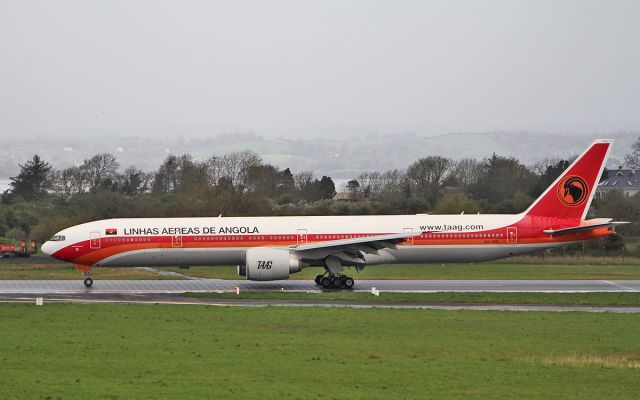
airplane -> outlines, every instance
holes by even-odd
[[[490,215],[471,214],[445,215],[310,216],[252,217],[148,218],[107,219],[72,226],[57,233],[41,247],[43,253],[77,265],[83,272],[85,286],[92,287],[90,267],[191,266],[237,265],[238,275],[250,280],[262,281],[283,280],[309,266],[323,266],[326,272],[315,277],[316,284],[325,289],[352,289],[355,283],[353,278],[345,274],[345,267],[354,267],[358,272],[367,266],[379,264],[424,263],[476,263],[539,251],[613,234],[615,225],[622,224],[609,218],[585,219],[612,145],[613,140],[601,139],[596,141],[563,172],[523,213],[507,215],[498,214]]]

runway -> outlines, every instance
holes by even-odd
[[[190,292],[229,292],[237,287],[243,292],[279,291],[296,292],[309,292],[322,291],[314,282],[305,280],[293,280],[266,282],[257,282],[242,280],[197,279],[177,280],[96,280],[92,288],[86,288],[80,280],[0,280],[0,294],[49,294],[85,294],[89,293],[102,294],[178,294]],[[353,292],[370,292],[373,287],[382,292],[413,293],[456,292],[526,292],[559,293],[618,292],[640,292],[640,280],[618,280],[614,281],[604,280],[357,280]]]
[[[373,302],[365,300],[354,301],[316,300],[254,299],[235,298],[231,296],[223,298],[205,298],[189,297],[179,294],[128,294],[84,293],[83,294],[51,295],[40,297],[40,295],[0,294],[0,303],[34,303],[39,296],[45,305],[56,303],[107,304],[182,305],[224,307],[310,307],[335,308],[352,308],[363,309],[372,308],[395,309],[452,310],[536,312],[562,312],[621,313],[640,313],[640,306],[608,306],[533,304],[528,305],[522,304],[452,303],[404,302]]]

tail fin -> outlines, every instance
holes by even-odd
[[[584,219],[594,196],[596,187],[606,163],[613,141],[606,139],[598,139],[565,170],[561,176],[548,188],[541,195],[523,214],[528,215],[568,218]]]

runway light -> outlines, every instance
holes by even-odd
[[[233,293],[237,295],[239,295],[240,292],[240,288],[238,287],[234,287],[233,289]]]
[[[371,290],[371,294],[375,296],[379,296],[380,292],[374,287],[372,287]]]
[[[38,297],[34,300],[36,300],[35,304],[37,305],[35,306],[43,306],[43,297]]]

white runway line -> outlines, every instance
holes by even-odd
[[[636,292],[639,289],[632,288],[621,284],[616,282],[604,280],[602,281],[610,284],[627,290],[628,291]]]

